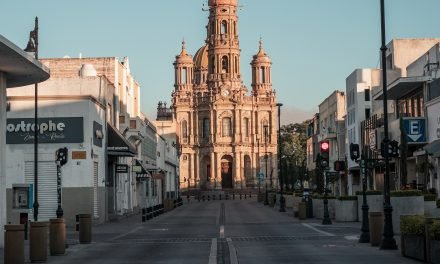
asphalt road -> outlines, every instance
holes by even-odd
[[[93,243],[88,245],[73,245],[69,247],[65,256],[50,257],[48,263],[128,263],[164,263],[195,264],[238,263],[242,264],[271,263],[387,263],[418,263],[400,256],[400,251],[384,251],[366,244],[358,244],[356,238],[360,229],[360,223],[335,223],[330,226],[321,226],[317,220],[298,220],[288,213],[279,213],[276,209],[267,207],[253,200],[236,200],[201,202],[194,201],[144,223],[140,223],[140,216],[131,217],[124,220],[95,227]]]

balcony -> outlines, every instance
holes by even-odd
[[[124,128],[123,133],[124,135],[128,140],[136,145],[140,144],[144,139],[146,136],[146,125],[140,117],[136,117],[134,118],[130,118],[130,121],[128,125]]]

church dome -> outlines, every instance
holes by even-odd
[[[187,53],[186,48],[186,43],[184,40],[182,43],[182,50],[180,54],[176,56],[176,63],[193,63],[193,59],[192,56]]]
[[[194,60],[195,68],[198,69],[207,69],[208,67],[208,46],[207,44],[203,46],[195,53]]]
[[[209,0],[209,3],[208,1],[209,6],[215,6],[224,5],[237,6],[237,4],[238,0]]]
[[[264,51],[263,47],[263,43],[261,39],[260,38],[260,43],[259,52],[257,54],[253,56],[253,60],[252,63],[271,63],[271,60],[269,56]]]

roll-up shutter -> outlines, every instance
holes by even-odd
[[[55,161],[46,162],[48,161],[42,161],[38,163],[38,200],[39,206],[38,217],[38,221],[47,221],[51,218],[56,218],[56,212],[58,204],[57,201],[57,169]],[[25,183],[30,184],[34,184],[34,161],[26,161],[25,164]],[[33,215],[33,210],[31,210],[30,214]]]
[[[97,218],[99,217],[98,208],[98,162],[94,162],[93,167],[93,201],[94,217]]]

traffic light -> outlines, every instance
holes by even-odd
[[[62,166],[67,163],[68,157],[68,150],[65,146],[64,148],[61,148],[56,151],[56,161],[58,161],[60,162],[60,166]]]
[[[388,143],[388,157],[393,157],[395,158],[399,156],[399,143],[395,140],[393,140]],[[381,143],[381,153],[382,157],[385,157],[385,143],[383,140]]]
[[[359,145],[357,144],[351,143],[350,146],[350,156],[351,160],[355,160],[355,162],[358,158],[359,160],[360,153],[359,149]]]
[[[323,141],[321,142],[320,143],[321,164],[321,167],[325,169],[328,169],[329,165],[329,150],[330,144],[329,146],[329,141]]]
[[[343,161],[335,161],[334,164],[334,170],[339,172],[340,171],[345,171],[346,167],[345,166],[345,162]]]

